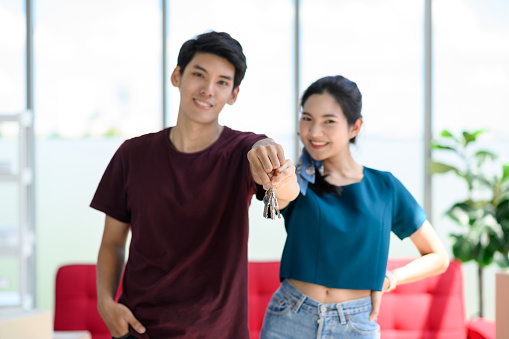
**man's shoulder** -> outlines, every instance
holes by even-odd
[[[165,136],[163,135],[168,135],[169,131],[169,128],[165,128],[165,129],[155,132],[148,133],[127,139],[124,142],[122,146],[125,149],[136,149],[140,147],[143,147],[156,141],[158,142],[160,140]]]
[[[224,132],[225,136],[229,141],[234,140],[240,141],[242,140],[246,140],[253,141],[253,143],[259,140],[261,140],[267,138],[267,136],[263,134],[258,134],[253,132],[247,131],[242,131],[231,128],[227,126],[224,126]]]

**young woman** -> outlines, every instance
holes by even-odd
[[[382,294],[395,288],[397,284],[409,283],[445,271],[449,263],[447,252],[427,219],[426,214],[402,183],[390,173],[362,166],[354,160],[349,148],[362,128],[362,96],[356,84],[340,75],[318,79],[304,93],[301,100],[300,136],[304,148],[296,170],[301,192],[293,202],[279,201],[285,220],[287,237],[281,261],[280,276],[282,283],[268,305],[261,334],[262,339],[281,338],[380,338],[380,329],[376,322]],[[403,267],[386,272],[391,230],[401,239],[409,237],[422,255]]]

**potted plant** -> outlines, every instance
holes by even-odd
[[[481,134],[486,133],[485,129],[472,132],[464,131],[457,137],[447,130],[442,130],[440,138],[432,143],[432,150],[450,153],[459,166],[448,164],[438,161],[431,161],[430,172],[434,174],[440,174],[452,172],[467,183],[468,195],[464,200],[454,203],[446,212],[447,216],[461,226],[461,232],[449,234],[453,239],[453,256],[463,262],[474,260],[478,264],[479,300],[479,316],[483,318],[483,269],[494,262],[503,268],[509,267],[509,164],[503,164],[501,173],[488,173],[485,164],[497,159],[497,155],[490,151],[477,149],[473,147]]]

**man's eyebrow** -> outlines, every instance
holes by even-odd
[[[202,71],[205,73],[208,73],[207,70],[199,65],[193,65],[194,68]],[[220,77],[225,79],[228,80],[232,80],[232,77],[227,75],[220,75]]]

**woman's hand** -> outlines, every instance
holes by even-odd
[[[369,319],[372,323],[375,319],[379,314],[383,294],[388,290],[390,286],[390,282],[388,278],[386,277],[385,276],[384,281],[382,288],[382,291],[371,291],[372,311],[370,315]]]

